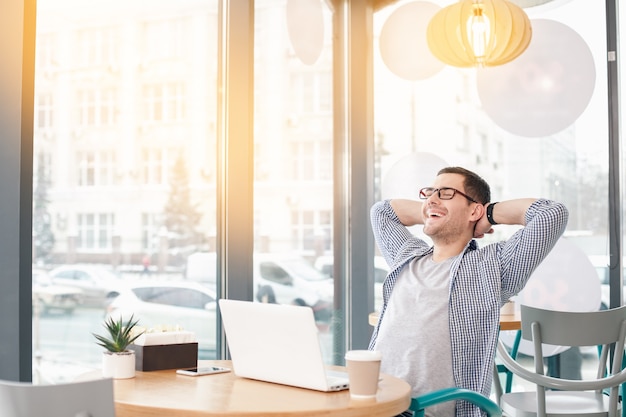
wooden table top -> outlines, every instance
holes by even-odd
[[[511,330],[521,330],[521,316],[519,310],[517,310],[512,314],[501,314],[500,319],[500,330],[504,331]]]
[[[327,393],[259,381],[238,377],[232,372],[195,377],[179,375],[173,370],[162,371],[137,372],[135,378],[114,380],[114,390],[116,417],[152,417],[247,416],[283,417],[320,416],[352,417],[359,416],[382,417],[394,416],[408,409],[410,402],[410,386],[402,380],[382,373],[376,398],[368,400],[351,400],[348,390]],[[230,361],[199,361],[199,366],[213,365],[231,367]],[[94,371],[80,379],[100,377],[100,371]],[[341,367],[331,367],[335,369],[346,369]]]

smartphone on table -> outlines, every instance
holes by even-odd
[[[177,374],[189,376],[196,376],[209,375],[219,373],[229,372],[230,368],[225,367],[213,366],[209,366],[205,367],[201,367],[188,369],[178,369],[176,372]]]

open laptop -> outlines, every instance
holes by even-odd
[[[286,305],[223,299],[219,299],[219,303],[222,320],[231,356],[234,373],[238,376],[321,391],[338,391],[349,387],[347,373],[327,371],[323,361],[318,333],[312,309],[305,306]]]

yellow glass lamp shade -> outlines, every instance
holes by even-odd
[[[428,45],[433,55],[446,64],[458,67],[487,66],[497,66],[508,62],[514,59],[524,52],[529,45],[532,35],[530,20],[524,11],[518,6],[504,0],[462,0],[440,10],[431,20],[427,28],[427,39]]]

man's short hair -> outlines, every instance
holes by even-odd
[[[437,175],[446,174],[458,174],[464,176],[464,192],[479,202],[485,204],[491,201],[490,185],[480,176],[473,172],[461,167],[447,167],[440,170]]]

